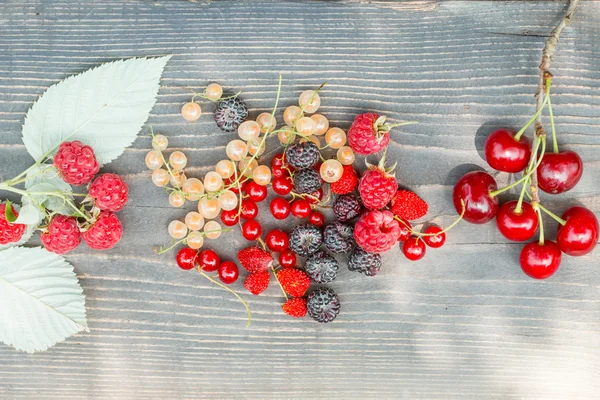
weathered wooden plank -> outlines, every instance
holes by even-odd
[[[0,397],[10,399],[320,398],[596,398],[600,387],[600,280],[596,271],[600,255],[566,259],[558,273],[549,281],[535,282],[522,275],[517,259],[521,245],[506,242],[492,226],[459,225],[443,247],[416,264],[402,261],[396,249],[384,257],[385,267],[377,278],[368,278],[343,270],[332,286],[340,295],[344,312],[328,326],[286,318],[280,311],[281,299],[277,286],[251,301],[254,324],[245,329],[245,312],[236,299],[196,275],[177,270],[172,255],[154,256],[152,247],[168,242],[166,223],[185,214],[169,207],[163,192],[151,185],[142,160],[151,140],[141,134],[132,147],[105,169],[123,174],[131,189],[131,202],[122,213],[126,237],[112,252],[97,253],[83,246],[70,256],[86,290],[91,333],[78,335],[44,353],[28,356],[0,345]],[[326,82],[321,111],[335,124],[347,129],[355,114],[368,109],[421,123],[397,132],[389,152],[399,163],[398,180],[418,190],[431,204],[431,214],[446,225],[454,218],[450,197],[453,181],[470,165],[486,166],[480,155],[483,137],[498,125],[521,126],[532,113],[541,45],[564,5],[560,2],[383,1],[295,2],[52,1],[38,0],[25,3],[10,0],[0,8],[0,179],[12,177],[32,162],[20,140],[20,127],[27,109],[45,88],[71,74],[110,59],[146,55],[173,54],[149,125],[169,136],[171,148],[184,150],[191,161],[190,175],[202,176],[220,159],[231,136],[218,131],[208,115],[194,124],[180,119],[179,108],[190,97],[185,87],[197,88],[216,80],[233,92],[241,88],[253,116],[272,107],[278,72],[284,77],[281,105],[291,105],[300,91]],[[600,2],[584,1],[571,27],[564,32],[554,63],[554,107],[560,144],[578,151],[587,164],[583,179],[575,190],[546,201],[558,213],[577,200],[599,213],[600,135],[600,97],[595,91],[600,77]],[[227,236],[227,248],[239,248],[244,242],[238,231]],[[262,204],[261,219],[267,229],[276,225]],[[550,237],[557,227],[546,220]],[[233,251],[222,249],[223,256],[233,257]]]

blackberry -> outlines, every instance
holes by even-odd
[[[324,288],[318,288],[309,295],[307,301],[307,310],[310,317],[321,323],[327,323],[332,321],[336,318],[340,311],[340,302],[338,297],[332,289],[323,287]]]
[[[308,224],[306,225],[300,225],[295,227],[289,235],[289,248],[296,254],[302,257],[306,257],[316,252],[322,244],[322,233],[320,229],[313,225]]]
[[[350,256],[348,263],[348,268],[350,271],[354,271],[362,273],[368,276],[373,276],[377,274],[382,264],[381,258],[380,254],[369,253],[357,246],[354,250]]]
[[[336,254],[349,252],[351,250],[354,243],[353,234],[353,227],[336,221],[327,225],[323,231],[324,239],[324,243],[328,250]]]
[[[245,103],[237,97],[233,97],[219,102],[214,113],[214,119],[218,127],[225,132],[231,132],[236,131],[241,123],[244,122],[248,114],[248,109]]]
[[[318,172],[311,168],[307,168],[295,172],[293,179],[294,188],[297,193],[304,194],[309,194],[314,192],[318,190],[321,186],[321,182],[320,177]]]
[[[356,196],[352,195],[339,195],[333,204],[333,211],[336,218],[341,222],[345,222],[354,218],[360,215],[361,210],[361,206],[360,202]]]
[[[301,143],[295,144],[287,148],[285,155],[288,164],[297,169],[302,169],[312,167],[319,161],[320,153],[316,144],[312,142]]]
[[[336,259],[335,259],[324,251],[321,250],[310,256],[306,261],[305,270],[312,280],[318,283],[326,283],[331,282],[335,279],[339,268],[339,264]]]

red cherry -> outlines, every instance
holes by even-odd
[[[514,212],[518,202],[517,200],[512,200],[503,204],[499,209],[496,215],[496,222],[498,229],[503,236],[512,241],[525,241],[531,239],[538,229],[538,216],[529,202],[523,202],[520,213]]]
[[[235,176],[230,176],[232,177],[223,180],[226,187],[230,185],[236,180]],[[229,187],[229,191],[230,190],[236,194],[239,194],[238,185],[236,184]],[[242,181],[240,181],[239,185],[243,192],[245,190],[245,186],[246,186],[248,182],[249,181],[245,179]]]
[[[253,181],[251,181],[246,184],[245,191],[248,196],[252,200],[256,202],[260,202],[264,200],[267,196],[267,190],[266,186],[262,186]]]
[[[563,193],[573,188],[579,181],[583,172],[583,163],[578,154],[569,150],[558,153],[545,153],[543,158],[537,170],[538,182],[539,188],[545,192],[553,194]]]
[[[273,179],[272,183],[272,187],[274,192],[279,195],[287,195],[292,191],[293,187],[293,181],[291,177],[287,176],[277,177]]]
[[[234,262],[230,261],[226,261],[219,265],[218,270],[218,275],[221,281],[226,284],[232,284],[238,279],[239,275],[239,268]]]
[[[407,221],[403,220],[399,221],[400,230],[400,234],[397,241],[402,242],[407,241],[412,235],[412,228],[411,224]]]
[[[561,252],[556,243],[546,240],[543,245],[536,242],[528,243],[522,250],[520,256],[520,264],[524,273],[533,278],[538,279],[545,279],[553,275],[560,266],[561,258]]]
[[[561,251],[570,256],[581,256],[587,254],[592,251],[598,242],[599,238],[599,224],[597,219],[593,212],[584,207],[579,206],[575,206],[568,209],[561,217],[567,222],[563,227],[560,223],[557,232],[557,244]]]
[[[275,252],[279,252],[283,251],[288,248],[289,242],[289,237],[287,233],[281,230],[277,229],[271,231],[267,233],[265,240],[267,247],[271,250]]]
[[[443,246],[445,242],[446,238],[445,232],[441,233],[443,229],[437,225],[432,225],[425,229],[423,233],[428,234],[432,234],[436,236],[423,236],[422,238],[425,243],[430,247],[435,248],[439,248]]]
[[[412,236],[407,240],[403,242],[402,247],[402,251],[406,258],[412,261],[421,260],[419,259],[423,258],[426,252],[426,246],[423,240],[416,236]]]
[[[242,226],[242,234],[246,240],[252,241],[257,239],[261,236],[262,230],[260,223],[253,219],[252,219],[245,222]]]
[[[179,267],[184,270],[190,270],[194,268],[198,263],[198,255],[197,251],[188,247],[185,247],[178,251],[176,257],[176,261]]]
[[[303,199],[298,199],[294,201],[293,201],[291,205],[291,213],[296,217],[301,218],[305,218],[309,216],[312,210],[309,202]]]
[[[292,267],[296,265],[297,258],[295,254],[291,250],[287,249],[279,253],[279,264],[283,267]]]
[[[289,171],[285,168],[276,166],[271,168],[271,173],[274,178],[289,177],[290,175]]]
[[[288,217],[291,211],[291,207],[289,201],[284,198],[280,197],[276,197],[271,201],[270,205],[270,209],[271,213],[275,218],[280,220],[284,219]]]
[[[521,136],[519,140],[514,139],[515,132],[507,129],[498,129],[490,134],[485,143],[484,150],[486,160],[491,167],[499,171],[514,173],[522,171],[526,168],[530,160],[531,152],[531,142],[527,137]]]
[[[309,215],[308,220],[309,223],[315,226],[320,227],[324,225],[325,219],[324,215],[321,212],[315,211]]]
[[[456,210],[460,214],[463,208],[461,201],[465,202],[465,211],[463,219],[471,223],[478,224],[482,224],[487,222],[494,218],[498,208],[498,201],[497,197],[491,197],[490,192],[497,189],[497,184],[493,177],[487,173],[482,171],[474,171],[466,174],[458,180],[454,187],[453,194],[453,202]]]
[[[256,218],[257,215],[259,210],[257,205],[254,200],[248,199],[244,199],[242,200],[241,209],[241,218],[245,219],[247,220]]]
[[[305,197],[305,200],[310,204],[316,204],[320,202],[322,200],[323,196],[323,190],[321,187],[320,189],[316,191]]]
[[[220,264],[220,258],[215,251],[209,249],[201,251],[198,257],[198,263],[201,268],[205,271],[210,272],[217,270]]]
[[[221,220],[225,226],[232,226],[238,223],[239,221],[238,208],[236,207],[235,209],[231,210],[223,210],[220,215]]]
[[[279,153],[275,155],[274,155],[272,159],[271,160],[271,166],[272,168],[279,167],[284,167],[286,163],[285,162],[285,157],[284,153]]]

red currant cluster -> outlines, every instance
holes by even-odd
[[[37,166],[38,172],[16,177],[4,189],[25,195],[42,214],[46,222],[39,226],[41,242],[47,250],[63,255],[79,246],[82,238],[91,249],[104,250],[114,247],[122,236],[122,225],[115,213],[123,209],[128,199],[128,186],[118,175],[106,173],[96,176],[100,168],[92,148],[78,141],[62,142],[53,158],[53,171],[49,165],[43,164]],[[10,203],[0,204],[0,245],[19,242],[26,231],[26,225],[15,222],[19,213]],[[45,180],[54,180],[57,174],[67,184],[77,186],[88,184],[88,193],[75,193],[70,190],[57,190],[56,185],[51,185]],[[29,185],[26,192],[11,186],[37,178],[40,182]],[[74,201],[75,196],[83,199],[78,206]]]
[[[453,200],[457,209],[464,204],[464,219],[475,224],[483,224],[496,217],[496,225],[502,235],[511,241],[529,241],[539,229],[539,241],[526,244],[521,251],[520,264],[523,271],[532,278],[545,279],[554,274],[561,264],[561,252],[571,256],[581,256],[590,253],[598,242],[599,228],[598,221],[593,212],[582,206],[572,206],[559,217],[543,206],[538,196],[538,188],[549,194],[560,194],[572,189],[581,179],[584,164],[578,154],[571,150],[559,151],[557,141],[550,97],[551,75],[546,73],[544,89],[540,91],[537,111],[528,123],[516,133],[508,129],[499,129],[489,135],[484,146],[486,162],[495,170],[510,173],[522,173],[521,177],[508,186],[498,189],[495,179],[488,173],[481,171],[470,172],[459,179],[454,187]],[[544,212],[558,222],[556,242],[545,239],[542,218]],[[546,134],[540,121],[541,112],[547,108],[551,127],[553,152],[546,152]],[[521,190],[518,200],[510,200],[499,206],[498,195],[520,185]],[[527,128],[535,122],[535,134],[533,142],[523,135]]]

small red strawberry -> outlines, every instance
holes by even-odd
[[[283,304],[282,308],[285,313],[289,315],[297,318],[301,318],[305,316],[307,312],[307,300],[304,298],[292,298],[287,301]]]
[[[268,288],[270,280],[270,272],[267,270],[264,271],[250,274],[245,278],[244,287],[254,295],[258,295],[263,292]]]
[[[381,116],[375,113],[366,113],[357,116],[347,133],[348,144],[357,154],[368,155],[378,152],[383,149],[388,145],[390,140],[389,133],[391,128],[398,126],[416,123],[414,122],[406,122],[388,125],[385,116]]]
[[[358,186],[359,193],[365,207],[372,210],[384,208],[397,192],[397,183],[394,176],[391,172],[395,166],[389,169],[385,169],[385,156],[383,156],[377,167],[366,163],[369,169],[363,173]]]
[[[391,211],[397,216],[404,220],[408,220],[409,221],[418,219],[427,214],[428,208],[428,204],[415,193],[405,190],[401,190],[395,194],[391,201]]]
[[[240,263],[248,272],[253,273],[257,273],[268,270],[272,266],[273,262],[273,257],[267,252],[257,247],[249,247],[238,251],[238,258]]]
[[[339,180],[331,184],[331,192],[338,194],[346,194],[350,193],[357,187],[358,183],[358,177],[356,172],[351,165],[345,165],[343,168],[343,174]]]
[[[308,289],[310,285],[310,279],[308,275],[303,271],[299,269],[293,268],[284,268],[278,272],[277,275],[278,280],[285,292],[292,296],[296,297],[300,297],[304,295]]]

